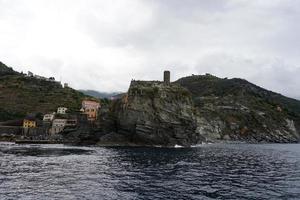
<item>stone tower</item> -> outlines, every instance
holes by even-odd
[[[170,84],[170,71],[164,71],[164,83],[166,84]]]

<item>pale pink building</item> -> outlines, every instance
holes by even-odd
[[[100,103],[95,101],[88,100],[84,100],[83,102],[82,100],[82,109],[81,109],[87,116],[89,121],[95,121],[97,119],[98,115],[98,111],[100,108]]]

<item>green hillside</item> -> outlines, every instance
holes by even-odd
[[[105,98],[109,99],[113,97],[117,96],[121,94],[120,92],[101,92],[93,90],[78,90],[81,92],[85,94],[86,95],[88,95],[96,98],[105,99]]]
[[[37,79],[33,77],[27,77],[24,75],[16,72],[2,63],[0,63],[0,121],[21,118],[28,114],[33,113],[44,113],[56,111],[57,107],[64,106],[68,108],[72,111],[79,110],[81,105],[81,101],[85,98],[91,98],[86,95],[71,88],[63,88],[60,83]]]
[[[257,141],[263,136],[273,134],[261,134],[264,133],[271,133],[280,129],[284,130],[287,127],[293,127],[293,124],[287,124],[287,119],[293,120],[297,129],[300,130],[300,101],[282,95],[262,88],[251,83],[243,79],[239,79],[235,78],[231,79],[222,79],[209,74],[205,75],[195,75],[182,78],[177,81],[176,82],[190,91],[200,116],[205,117],[208,121],[221,120],[226,128],[228,133],[231,137],[247,137],[240,133],[244,133],[243,129],[253,133],[246,136]],[[237,129],[234,134],[233,129]]]
[[[224,98],[229,96],[232,97],[232,100],[238,100],[250,106],[254,106],[261,105],[262,102],[269,106],[274,107],[281,106],[289,115],[296,116],[300,117],[300,101],[295,99],[289,98],[277,93],[264,89],[249,82],[243,79],[234,78],[232,79],[222,79],[208,74],[206,75],[196,75],[179,79],[177,82],[178,83],[189,90],[192,93],[196,103],[200,106],[204,102],[202,97],[215,97]],[[263,108],[263,105],[258,107]]]
[[[0,62],[0,76],[9,75],[19,74],[16,72],[11,68],[6,66],[4,63]]]

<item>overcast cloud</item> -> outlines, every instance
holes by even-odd
[[[266,88],[293,97],[300,97],[300,51],[300,1],[292,0],[164,0],[10,0],[0,0],[0,60],[20,71],[30,71],[47,77],[54,76],[59,79],[77,89],[92,89],[102,91],[126,91],[131,79],[162,79],[162,71],[168,69],[172,71],[172,81],[187,75],[196,74],[211,73],[221,77],[240,77]]]

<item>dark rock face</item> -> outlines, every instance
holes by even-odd
[[[99,144],[120,145],[152,145],[172,146],[176,144],[186,146],[199,143],[203,141],[212,142],[216,142],[220,140],[239,141],[251,143],[286,143],[299,142],[300,102],[266,90],[241,79],[221,79],[208,74],[204,76],[195,76],[183,78],[170,85],[157,82],[133,81],[127,94],[121,99],[115,102],[112,109],[104,115],[106,119],[102,123],[104,130],[105,136],[100,137]]]
[[[12,127],[6,126],[0,126],[0,141],[14,141],[15,139],[20,137],[22,133],[22,129],[20,127],[16,127],[10,126]]]
[[[60,140],[64,142],[64,143],[68,143],[76,145],[93,145],[97,143],[99,141],[100,135],[98,134],[101,134],[94,129],[90,127],[78,127],[80,128],[72,129],[66,129],[61,133],[56,136],[58,136],[57,140]]]
[[[136,146],[136,144],[132,143],[129,139],[129,138],[124,135],[113,132],[106,134],[100,137],[100,140],[97,142],[102,146]]]
[[[214,141],[219,139],[239,141],[255,143],[259,142],[272,143],[286,143],[299,141],[299,136],[300,102],[266,90],[241,79],[221,79],[208,74],[204,76],[193,76],[180,79],[177,83],[189,90],[192,94],[197,112],[197,131],[209,141]]]
[[[93,145],[97,143],[101,135],[101,131],[99,131],[96,125],[89,122],[87,118],[87,115],[83,115],[83,114],[78,113],[72,117],[76,117],[77,121],[77,125],[75,126],[71,126],[63,128],[65,129],[60,133],[55,135],[56,138],[52,138],[61,141],[64,143],[68,143],[78,145]]]
[[[116,122],[116,127],[115,132],[120,135],[125,136],[130,143],[138,145],[151,145],[172,146],[176,145],[189,146],[201,142],[203,138],[200,137],[196,132],[196,118],[194,114],[193,103],[190,95],[188,91],[176,84],[165,84],[161,82],[132,81],[128,94],[116,102],[112,111],[114,114]]]

